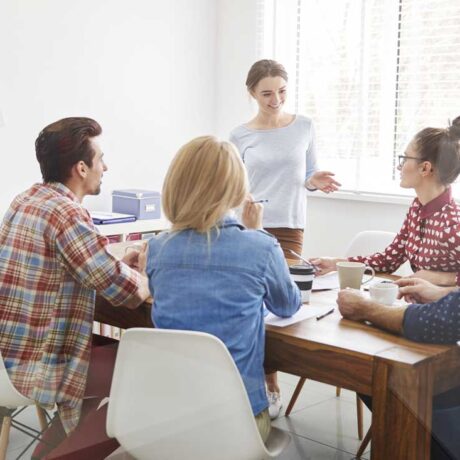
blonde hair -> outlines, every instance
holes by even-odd
[[[219,141],[214,136],[203,136],[194,139],[182,146],[174,158],[170,166],[165,179],[162,192],[162,204],[166,216],[172,224],[172,231],[191,229],[210,235],[210,231],[217,226],[218,222],[227,211],[240,205],[248,193],[248,182],[245,168],[235,147],[231,143]]]

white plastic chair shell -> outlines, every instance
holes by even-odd
[[[369,230],[360,232],[352,239],[345,253],[345,257],[358,256],[364,256],[383,251],[394,239],[397,234],[393,232],[381,231],[373,231]],[[402,276],[408,276],[413,274],[409,261],[406,261],[392,274]]]
[[[25,406],[34,405],[35,401],[28,398],[24,396],[13,386],[6,370],[1,352],[0,353],[0,407],[6,407],[10,409],[14,409],[18,407]]]
[[[18,391],[16,389],[13,385],[6,370],[1,352],[0,353],[0,406],[12,410],[12,411],[20,407],[35,405],[35,401],[24,396]],[[11,426],[14,426],[12,420],[12,414],[5,414],[0,427],[0,460],[5,460],[7,453]],[[37,407],[37,411],[41,411],[43,410]],[[43,414],[43,420],[45,420]]]
[[[136,459],[175,460],[258,460],[277,457],[290,440],[288,433],[273,428],[266,447],[263,443],[257,428],[246,391],[236,365],[224,344],[217,338],[208,334],[197,332],[140,328],[128,329],[120,341],[112,383],[107,418],[107,432],[109,436],[116,437],[125,451]]]

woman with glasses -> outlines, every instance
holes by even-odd
[[[424,279],[438,285],[460,285],[460,209],[453,199],[450,186],[460,173],[460,117],[457,117],[448,128],[426,128],[417,133],[407,148],[404,155],[399,156],[400,186],[404,188],[413,188],[417,196],[410,207],[401,229],[393,241],[384,251],[366,256],[349,257],[348,259],[330,258],[317,258],[311,260],[319,269],[319,274],[324,274],[336,269],[336,262],[344,260],[363,262],[380,272],[392,273],[408,259],[416,277]]]

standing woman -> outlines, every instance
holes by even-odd
[[[311,119],[301,115],[286,113],[283,108],[287,95],[288,74],[280,63],[272,60],[262,60],[253,64],[249,71],[246,81],[247,89],[258,105],[258,113],[252,120],[235,128],[230,135],[230,140],[236,145],[245,164],[248,174],[251,192],[255,200],[267,200],[264,207],[263,228],[278,239],[286,258],[294,258],[289,250],[293,250],[298,254],[302,254],[306,212],[306,197],[305,188],[312,191],[318,189],[326,193],[335,192],[340,184],[333,179],[334,173],[326,171],[318,171],[316,158],[314,129]],[[270,408],[270,416],[275,419],[279,414],[281,408],[280,389],[278,385],[276,372],[266,370],[266,378]]]

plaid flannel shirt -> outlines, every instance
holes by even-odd
[[[82,207],[74,194],[61,183],[35,184],[15,199],[6,214],[0,229],[0,348],[6,369],[13,384],[21,393],[50,410],[56,403],[65,430],[70,433],[78,424],[89,362],[96,290],[114,305],[120,305],[137,291],[140,281],[140,275],[123,263],[115,259],[106,251],[107,239],[98,234],[87,211]]]

